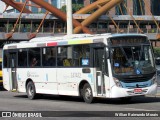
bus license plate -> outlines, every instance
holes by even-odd
[[[134,91],[134,93],[142,93],[142,89],[140,88],[135,88]]]

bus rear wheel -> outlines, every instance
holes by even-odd
[[[92,103],[93,101],[93,97],[92,90],[89,84],[87,83],[86,83],[83,88],[82,93],[83,98],[86,103]]]
[[[36,98],[36,92],[34,83],[31,81],[29,83],[28,81],[27,88],[27,94],[28,98],[32,100]]]

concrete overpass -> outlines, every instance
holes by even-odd
[[[23,13],[18,27],[17,27],[15,32],[10,40],[29,40],[28,35],[36,31],[37,27],[40,23],[44,16],[44,14],[31,14]],[[40,31],[37,35],[37,37],[44,36],[51,36],[55,35],[64,34],[66,33],[66,23],[50,14],[48,14],[42,26]],[[117,33],[116,27],[114,25],[109,17],[105,15],[103,15],[100,17],[90,25],[87,27],[94,33],[107,33],[105,32],[113,33]],[[152,18],[152,16],[148,16],[144,15],[146,16],[134,16],[135,19],[140,27],[143,31],[151,40],[156,40],[157,38],[156,37],[159,32],[159,31],[154,22]],[[0,14],[0,40],[7,40],[5,36],[5,34],[10,32],[14,25],[19,15],[19,13],[2,13],[4,14]],[[130,15],[122,15],[116,16],[117,15],[112,16],[112,17],[121,30],[125,33],[138,33],[138,30],[135,25]],[[87,18],[91,14],[74,14],[73,16],[75,20],[82,21]],[[160,22],[160,16],[155,16],[155,20],[156,19],[159,24]]]

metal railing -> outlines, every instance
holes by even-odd
[[[40,29],[39,32],[44,33],[66,33],[67,31],[67,29],[65,28],[48,28],[44,27]],[[115,28],[89,28],[91,32],[92,31],[94,33],[100,34],[101,33],[118,33],[117,29]],[[25,33],[26,32],[36,32],[37,28],[38,27],[22,27],[18,28],[18,26],[15,30],[15,32]],[[139,33],[138,29],[136,28],[120,28],[121,32],[126,33]],[[159,33],[160,31],[160,30],[159,30],[156,28],[146,29],[148,28],[142,28],[140,29],[144,32],[142,33]],[[9,28],[4,27],[0,27],[0,32],[6,32],[4,33],[12,32],[10,31],[14,28],[12,27],[7,27]]]

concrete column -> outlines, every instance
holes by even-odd
[[[42,24],[42,34],[44,31],[44,24]]]
[[[150,15],[150,12],[148,11],[151,11],[151,0],[145,0],[146,2],[147,4],[148,2],[149,9],[146,4],[145,6],[145,15]]]
[[[117,26],[118,26],[119,29],[120,22],[119,21]],[[117,33],[119,33],[118,29],[117,28]]]
[[[67,35],[69,35],[73,34],[73,29],[72,16],[72,1],[71,0],[67,0]]]
[[[32,32],[33,26],[33,21],[31,19],[31,25],[30,32]]]
[[[53,26],[53,33],[55,33],[55,21],[54,19]]]
[[[22,32],[20,31],[21,29],[21,19],[19,22],[18,32]]]
[[[9,31],[9,20],[7,20],[7,26],[6,33],[10,32]]]
[[[133,1],[131,0],[127,0],[127,7],[131,13],[132,15],[133,13]]]
[[[127,33],[130,33],[130,21],[129,19],[128,25],[128,29]]]

